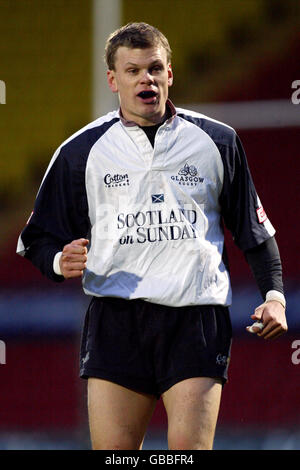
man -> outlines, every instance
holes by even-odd
[[[157,400],[161,395],[168,417],[168,445],[170,449],[212,449],[222,389],[226,383],[231,341],[231,326],[228,307],[231,303],[231,290],[225,252],[222,219],[231,231],[236,243],[244,252],[256,279],[264,301],[250,317],[258,323],[251,330],[263,338],[275,338],[287,330],[280,257],[274,236],[275,232],[262,207],[253,184],[243,149],[238,137],[232,128],[200,114],[176,108],[168,98],[168,91],[173,82],[170,47],[166,38],[155,27],[142,23],[133,23],[120,28],[108,38],[106,52],[108,84],[112,92],[119,95],[120,109],[98,119],[79,131],[60,146],[53,156],[38,193],[34,211],[20,237],[17,251],[29,259],[49,278],[57,281],[82,276],[84,293],[93,296],[86,317],[82,339],[80,376],[88,379],[88,411],[92,445],[94,449],[140,449]]]

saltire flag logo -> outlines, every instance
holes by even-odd
[[[152,198],[152,203],[163,203],[164,201],[164,194],[155,194],[151,196]]]

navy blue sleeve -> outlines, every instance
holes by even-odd
[[[85,165],[86,159],[78,157],[75,153],[70,153],[71,148],[66,144],[61,150],[46,174],[39,190],[31,217],[21,234],[21,240],[24,246],[24,257],[29,259],[46,277],[58,282],[64,280],[63,276],[57,276],[53,270],[53,259],[56,253],[62,250],[65,245],[75,239],[88,236],[89,228],[88,208],[85,184]]]
[[[88,128],[61,146],[54,156],[44,177],[37,195],[32,215],[19,238],[17,253],[27,258],[47,277],[58,282],[64,280],[64,276],[57,276],[53,270],[53,260],[56,253],[62,250],[65,245],[76,239],[83,238],[88,238],[90,230],[90,222],[85,177],[86,167],[90,152],[95,143],[113,124],[120,120],[114,117],[112,120],[105,122],[98,126]]]
[[[270,239],[258,246],[250,250],[245,251],[245,257],[250,267],[258,286],[263,299],[265,300],[267,292],[271,290],[275,290],[284,294],[284,290],[282,276],[282,265],[279,250],[275,238],[271,237]]]
[[[231,146],[221,143],[217,143],[224,165],[224,178],[222,191],[220,197],[220,201],[222,214],[226,227],[231,231],[234,241],[241,250],[245,251],[259,245],[267,240],[274,235],[275,231],[271,225],[263,209],[254,184],[243,147],[238,135],[233,134]]]
[[[265,213],[258,196],[252,179],[244,149],[239,137],[236,133],[234,129],[224,124],[206,117],[195,117],[179,113],[180,116],[199,127],[210,137],[216,146],[222,159],[224,170],[223,186],[219,199],[222,217],[226,226],[231,232],[235,243],[243,252],[259,245],[267,240],[274,235],[275,231]]]

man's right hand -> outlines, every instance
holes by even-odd
[[[87,254],[87,247],[89,240],[82,238],[77,240],[73,240],[71,243],[64,246],[59,262],[60,269],[63,276],[67,279],[73,278],[82,277],[84,269],[86,268]]]

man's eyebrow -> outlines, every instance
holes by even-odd
[[[159,65],[163,64],[163,61],[160,59],[155,59],[155,60],[151,62],[148,66],[149,67],[156,65],[158,65],[159,63]],[[125,67],[131,66],[135,67],[139,67],[141,65],[131,62],[127,62],[126,64],[125,62]]]

